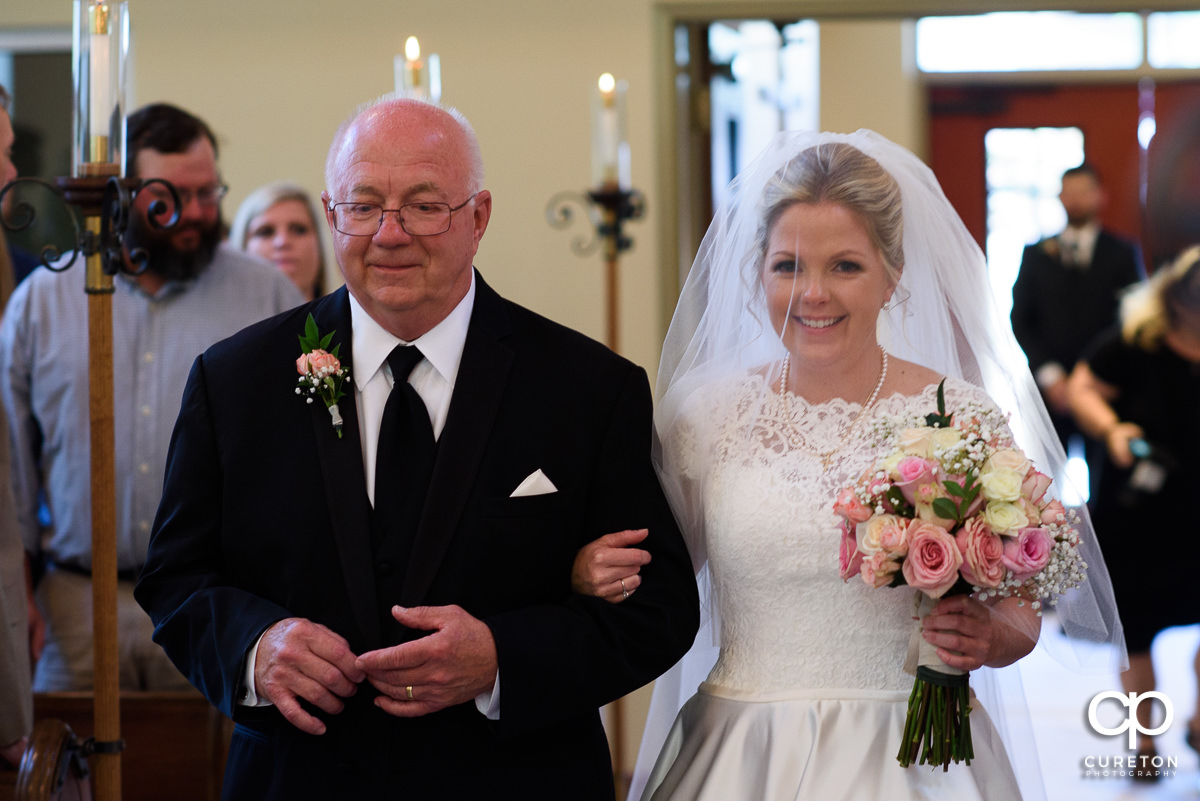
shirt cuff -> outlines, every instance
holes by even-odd
[[[497,668],[495,680],[491,690],[480,694],[475,697],[475,704],[479,712],[484,715],[487,719],[495,721],[500,719],[500,694],[499,669]]]
[[[1054,362],[1047,362],[1037,369],[1035,377],[1037,382],[1042,389],[1046,389],[1058,383],[1067,377],[1066,372],[1061,364]]]
[[[239,706],[256,707],[264,707],[274,705],[267,699],[258,697],[255,691],[255,684],[254,679],[258,646],[267,632],[264,630],[247,654],[242,684],[243,688],[239,702]]]

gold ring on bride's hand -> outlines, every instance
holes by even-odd
[[[622,598],[624,599],[628,598],[630,594],[626,588],[624,579],[619,579],[620,583],[622,592]]]
[[[407,700],[412,701],[414,700],[413,692],[413,688],[410,684],[405,688]]]

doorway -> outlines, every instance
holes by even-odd
[[[1176,131],[1200,105],[1200,82],[1188,81],[1156,84],[1148,79],[1117,84],[1023,86],[971,85],[930,87],[929,94],[930,164],[946,194],[981,247],[986,247],[989,236],[986,139],[990,131],[1006,129],[1078,129],[1083,139],[1083,157],[1096,168],[1107,190],[1108,204],[1102,216],[1103,226],[1142,246],[1146,267],[1152,270],[1173,249],[1160,235],[1154,238],[1155,222],[1147,212],[1147,189],[1151,182],[1150,156],[1161,142],[1149,140],[1155,128],[1160,132]]]

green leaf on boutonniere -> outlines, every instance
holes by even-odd
[[[310,353],[316,350],[325,350],[337,358],[340,343],[329,351],[329,346],[336,331],[331,331],[322,337],[313,316],[310,312],[306,320],[304,334],[299,336],[300,345],[303,353]]]

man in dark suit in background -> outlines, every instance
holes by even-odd
[[[1143,270],[1135,247],[1101,227],[1100,216],[1107,198],[1095,170],[1087,162],[1064,173],[1059,197],[1068,218],[1064,232],[1025,247],[1019,273],[1013,288],[1012,327],[1039,385],[1064,448],[1074,436],[1083,442],[1094,492],[1103,458],[1103,444],[1083,436],[1070,415],[1066,397],[1066,380],[1084,350],[1096,335],[1116,322],[1120,290],[1141,279]]]
[[[137,596],[157,624],[155,639],[196,686],[237,723],[226,770],[225,798],[612,799],[611,763],[597,707],[643,685],[671,666],[691,644],[698,622],[698,602],[688,554],[651,467],[651,400],[645,372],[592,341],[499,297],[471,266],[492,211],[477,140],[462,115],[415,100],[386,100],[364,109],[337,132],[327,161],[324,203],[346,288],[250,328],[208,350],[194,364],[174,435],[163,498]],[[645,582],[621,604],[570,593],[570,572],[577,549],[608,531],[647,528]],[[298,341],[310,313],[349,371],[336,430],[329,409],[296,396]],[[395,462],[404,462],[404,483],[392,482]]]

